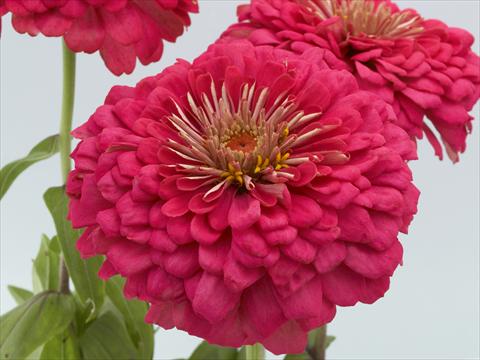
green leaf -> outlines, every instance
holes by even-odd
[[[59,151],[59,135],[53,135],[43,140],[39,143],[30,151],[28,155],[21,159],[12,162],[4,166],[0,171],[0,199],[2,198],[17,177],[30,166],[39,161],[47,159]]]
[[[66,329],[72,320],[74,312],[74,304],[72,296],[49,291],[36,295],[26,302],[0,317],[0,359],[20,359],[26,357],[40,346],[52,338]]]
[[[17,304],[18,305],[20,305],[29,299],[34,295],[31,291],[17,287],[10,285],[9,284],[8,289],[9,291],[12,296]]]
[[[203,341],[196,349],[190,357],[189,360],[237,360],[237,348],[219,347],[221,346],[212,345],[205,341]]]
[[[80,346],[84,359],[137,359],[138,355],[134,345],[130,338],[122,321],[113,312],[108,311],[92,321],[80,339]]]
[[[40,356],[40,360],[67,360],[80,359],[81,357],[78,345],[74,338],[68,335],[66,331],[64,333],[54,337],[48,342],[44,346]]]
[[[65,193],[64,187],[54,187],[47,190],[44,196],[45,202],[54,220],[59,242],[69,273],[79,297],[85,305],[90,298],[95,305],[96,312],[100,309],[104,299],[105,291],[105,286],[103,281],[97,275],[102,262],[102,258],[98,257],[85,260],[81,258],[75,246],[77,240],[81,234],[81,231],[72,229],[70,222],[67,219],[67,209],[68,199]]]
[[[55,253],[59,255],[61,254],[61,250],[60,245],[58,238],[58,236],[54,236],[49,242],[49,250],[50,250]]]
[[[54,239],[50,240],[46,235],[42,235],[41,244],[38,254],[33,263],[33,275],[32,273],[34,292],[37,293],[46,290],[57,290],[59,285],[59,271],[60,257],[58,253],[52,250]]]
[[[38,347],[38,348],[25,358],[25,360],[40,360],[40,357],[43,350],[43,346],[44,345]]]
[[[153,326],[144,322],[144,320],[148,307],[145,303],[137,300],[127,300],[123,294],[124,279],[119,276],[115,276],[108,280],[106,284],[106,292],[113,305],[122,315],[126,325],[127,330],[133,342],[138,350],[139,358],[144,359],[150,359],[153,357],[154,343],[154,339]]]

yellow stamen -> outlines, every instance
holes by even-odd
[[[262,171],[263,170],[268,166],[270,162],[269,158],[266,158],[264,161],[261,155],[258,155],[257,160],[257,164],[255,168],[254,173],[256,174]]]
[[[257,157],[257,163],[256,167],[259,167],[262,163],[262,157],[263,156],[259,155]]]
[[[238,170],[230,163],[228,163],[228,171],[223,172],[221,175],[222,178],[226,178],[227,181],[237,181],[242,186],[244,182],[243,177],[243,171],[239,170]]]
[[[286,153],[282,155],[281,153],[277,153],[276,159],[277,161],[277,165],[275,166],[275,170],[279,170],[283,168],[287,168],[290,167],[286,164],[281,163],[285,161],[290,157],[290,153],[286,152],[288,153]]]

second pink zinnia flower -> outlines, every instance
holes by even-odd
[[[350,70],[356,76],[361,88],[378,94],[393,106],[398,117],[397,123],[413,137],[422,138],[424,133],[433,146],[437,155],[442,158],[442,147],[428,122],[423,117],[430,119],[452,161],[458,161],[458,154],[465,150],[467,135],[471,129],[472,117],[468,114],[480,96],[480,58],[470,49],[475,38],[465,30],[450,27],[437,20],[427,20],[411,9],[401,10],[389,0],[252,0],[251,5],[238,7],[241,22],[230,27],[223,36],[223,41],[233,38],[246,38],[256,45],[271,45],[301,53],[312,47],[328,48],[350,66]]]
[[[359,90],[356,80],[330,52],[318,49],[305,52],[301,58],[287,51],[238,42],[230,45],[214,45],[192,64],[180,61],[157,76],[145,79],[134,88],[115,87],[87,123],[73,132],[81,141],[73,154],[75,169],[70,175],[67,190],[71,198],[70,217],[74,226],[87,228],[77,245],[83,256],[106,255],[106,260],[100,274],[105,277],[118,273],[127,278],[125,295],[138,297],[152,304],[146,319],[167,328],[176,327],[214,343],[234,347],[259,342],[275,353],[295,353],[304,351],[308,331],[333,320],[337,306],[351,306],[358,302],[371,303],[382,297],[389,287],[390,277],[402,260],[402,247],[397,237],[400,230],[405,233],[416,209],[418,194],[405,161],[416,158],[415,146],[406,133],[394,123],[395,116],[390,107],[376,95]]]
[[[7,12],[12,12],[12,23],[16,31],[34,36],[40,33],[46,36],[63,36],[68,47],[75,52],[93,53],[99,51],[108,69],[117,76],[123,73],[129,74],[134,70],[137,58],[145,65],[158,61],[161,57],[163,52],[163,40],[174,42],[184,32],[184,28],[190,25],[189,13],[198,12],[197,0],[62,0],[58,1],[38,0],[0,0],[0,16]]]

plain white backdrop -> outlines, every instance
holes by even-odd
[[[438,162],[426,141],[419,144],[420,160],[412,163],[416,184],[422,191],[419,209],[408,236],[402,236],[405,251],[404,266],[398,269],[386,296],[373,305],[338,309],[338,314],[328,331],[338,337],[328,351],[328,359],[478,359],[480,355],[479,344],[479,162],[479,105],[472,111],[476,119],[473,133],[468,140],[468,147],[459,164],[453,165],[448,161]],[[61,49],[60,38],[30,37],[13,32],[8,16],[3,23],[1,46],[1,166],[23,156],[40,140],[57,132],[61,93]],[[53,224],[42,201],[42,194],[48,187],[60,184],[59,160],[58,156],[35,165],[19,177],[1,202],[0,274],[1,314],[15,306],[6,289],[7,284],[31,288],[31,260],[38,250],[40,234],[54,234]],[[133,75],[116,77],[106,70],[98,54],[77,56],[77,88],[74,125],[80,125],[101,104],[110,87],[116,84],[133,85],[142,78],[159,72],[178,58],[192,60],[207,48],[235,18],[235,8],[241,2],[230,0],[200,0],[201,13],[193,16],[193,23],[185,35],[175,44],[168,44],[161,62],[144,67],[138,64]],[[410,7],[417,9],[425,18],[438,18],[450,25],[467,29],[476,36],[475,51],[479,53],[479,27],[480,1],[404,0],[396,2],[403,8]],[[156,335],[155,359],[174,359],[188,356],[200,340],[178,330],[160,331]],[[280,359],[270,354],[268,359]]]

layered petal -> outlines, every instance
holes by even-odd
[[[155,77],[141,81],[135,88],[114,87],[105,102],[88,121],[73,133],[81,140],[72,156],[76,162],[66,187],[70,198],[70,217],[75,227],[87,227],[77,246],[83,256],[104,255],[106,259],[100,275],[105,278],[118,273],[127,279],[125,294],[152,303],[146,320],[167,328],[176,327],[215,344],[235,347],[259,342],[275,353],[295,353],[304,351],[308,331],[330,322],[336,314],[336,306],[351,306],[358,302],[373,303],[387,291],[390,278],[402,260],[402,248],[397,238],[399,231],[407,231],[419,198],[406,162],[416,157],[415,145],[401,128],[394,124],[395,115],[384,99],[360,89],[353,75],[335,65],[334,55],[326,50],[310,49],[302,56],[268,46],[255,47],[245,40],[229,44],[214,45],[191,64],[181,60]],[[125,44],[129,38],[117,33]],[[307,96],[313,90],[316,97]]]
[[[12,24],[17,32],[35,36],[39,33],[51,37],[63,36],[68,47],[75,52],[93,53],[99,51],[108,69],[116,75],[129,74],[134,70],[137,57],[145,65],[158,61],[163,53],[163,40],[175,42],[178,37],[182,35],[184,28],[190,25],[190,13],[198,13],[198,5],[196,0],[166,1],[143,0],[95,2],[88,0],[71,0],[52,2],[47,2],[27,0],[7,0],[4,5],[0,5],[0,16],[7,12],[12,12]]]

